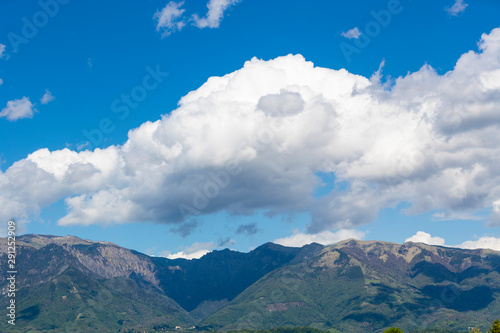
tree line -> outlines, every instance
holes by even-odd
[[[230,331],[227,333],[330,333],[329,331],[325,331],[318,329],[310,327],[283,327],[279,328],[258,330],[246,330],[246,329],[235,331]],[[500,320],[495,320],[492,324],[490,329],[485,333],[500,333]],[[390,327],[392,328],[385,329],[383,333],[404,333],[403,330],[397,327]],[[426,330],[427,333],[448,333],[452,331],[434,329],[436,330]],[[470,330],[466,333],[483,333],[476,327]],[[421,331],[412,331],[408,333],[424,333]]]
[[[492,324],[491,328],[485,333],[500,333],[500,322],[499,320],[495,320]],[[384,329],[384,333],[404,333],[403,330],[397,327],[392,327],[385,330]],[[483,333],[476,327],[471,330],[468,331],[471,333]],[[440,333],[437,331],[436,329],[436,333]]]

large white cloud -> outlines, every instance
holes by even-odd
[[[447,216],[467,216],[489,213],[488,222],[491,226],[500,225],[500,111],[500,28],[482,36],[478,52],[471,51],[461,56],[453,70],[441,76],[426,64],[418,71],[396,79],[390,88],[379,82],[379,74],[370,79],[347,72],[316,67],[299,55],[290,55],[267,61],[252,59],[239,70],[221,77],[211,77],[203,86],[181,98],[177,109],[154,122],[148,122],[130,131],[128,141],[122,145],[82,152],[38,150],[0,174],[0,218],[35,216],[45,206],[64,197],[69,211],[58,222],[63,225],[137,222],[179,223],[195,216],[225,210],[232,214],[248,214],[264,210],[270,214],[310,212],[313,218],[306,231],[312,233],[341,228],[348,229],[373,221],[381,208],[396,206],[400,202],[410,203],[407,214],[417,214],[430,211]],[[348,184],[319,198],[315,197],[315,189],[322,184],[318,173],[335,173],[335,180]]]

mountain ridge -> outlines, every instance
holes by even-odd
[[[247,252],[243,252],[226,248],[213,251],[221,251],[228,250],[241,253],[248,253],[260,248],[270,247],[286,249],[289,248],[302,248],[310,246],[335,247],[346,245],[349,243],[353,243],[365,245],[369,245],[378,243],[385,244],[390,244],[400,246],[407,244],[419,244],[423,246],[435,248],[454,249],[469,251],[474,251],[478,250],[485,251],[490,251],[494,253],[500,253],[499,251],[488,248],[467,249],[454,246],[435,245],[431,245],[421,242],[408,241],[403,243],[375,240],[361,240],[353,238],[349,238],[327,245],[322,245],[316,242],[309,243],[299,247],[289,246],[285,246],[277,243],[269,242],[264,243],[253,249]],[[17,237],[17,245],[29,245],[33,246],[38,243],[31,240],[34,239],[38,240],[46,238],[55,240],[45,244],[54,243],[69,244],[71,243],[65,240],[75,240],[77,244],[104,244],[124,248],[136,253],[152,257],[158,257],[153,255],[148,255],[140,251],[129,249],[112,242],[106,241],[96,241],[88,239],[83,239],[76,236],[69,235],[63,236],[39,234],[24,234]],[[200,258],[189,259],[183,258],[169,259],[174,260],[180,259],[185,260],[193,260],[202,259]],[[0,240],[6,240],[6,237],[0,237]],[[30,241],[26,242],[26,238],[30,239]]]
[[[157,330],[196,326],[200,330],[227,330],[245,328],[269,328],[283,326],[308,326],[345,332],[378,332],[388,325],[397,324],[409,329],[429,327],[461,328],[490,322],[500,315],[500,252],[492,250],[467,250],[409,242],[401,244],[379,241],[346,240],[326,246],[314,243],[299,247],[288,247],[268,242],[246,253],[226,249],[209,253],[198,259],[173,259],[154,257],[107,242],[84,240],[77,237],[29,234],[17,237],[18,254],[19,322],[17,330],[1,325],[0,331],[26,332],[43,328],[48,332],[70,331],[97,332],[149,329]],[[6,253],[3,248],[0,254],[2,275],[0,279],[5,287]],[[432,320],[422,321],[422,315],[432,312]],[[2,292],[2,302],[6,301],[5,288]],[[73,304],[69,310],[61,310],[68,304]]]

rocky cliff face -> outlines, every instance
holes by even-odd
[[[129,250],[108,242],[94,242],[71,236],[59,237],[55,236],[31,235],[18,236],[17,243],[17,253],[18,269],[22,272],[28,267],[26,275],[20,273],[20,280],[17,287],[32,286],[43,283],[57,276],[70,266],[75,267],[87,273],[91,273],[100,278],[128,277],[133,273],[155,286],[159,287],[159,281],[156,276],[155,266],[147,256],[136,254]],[[0,249],[0,270],[5,269],[7,260],[6,249]],[[5,279],[5,273],[1,278]]]
[[[157,287],[161,284],[156,275],[155,266],[149,258],[145,256],[140,256],[131,252],[132,251],[114,245],[92,244],[93,245],[73,246],[64,245],[64,250],[75,257],[81,265],[90,271],[104,278],[121,277],[128,277],[133,273],[141,278]]]

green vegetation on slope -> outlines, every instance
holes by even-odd
[[[157,292],[151,287],[138,285],[134,280],[126,278],[118,278],[106,280],[100,280],[94,279],[73,268],[69,268],[56,278],[35,288],[26,288],[20,291],[16,326],[12,327],[4,321],[0,324],[0,332],[86,332],[119,332],[127,328],[147,328],[160,325],[172,329],[177,325],[187,326],[191,321],[189,315],[173,301]]]
[[[499,256],[490,252],[470,251],[409,244],[402,245],[389,243],[348,241],[342,244],[327,248],[318,256],[294,265],[287,265],[266,275],[235,298],[231,303],[203,321],[200,326],[208,328],[228,330],[245,328],[256,329],[272,328],[284,326],[309,326],[325,330],[336,329],[342,332],[380,332],[390,326],[398,326],[409,330],[438,329],[458,332],[474,325],[486,330],[485,323],[500,313],[500,267]]]
[[[246,329],[234,331],[230,331],[227,333],[331,333],[331,332],[318,329],[310,327],[279,327],[281,328],[277,328],[258,330],[246,330]]]
[[[214,252],[198,260],[154,258],[107,243],[98,243],[71,238],[33,236],[21,241],[18,248],[19,272],[17,281],[19,290],[16,296],[17,324],[14,330],[5,322],[0,323],[0,332],[159,332],[173,330],[180,332],[250,329],[273,329],[281,327],[310,327],[333,333],[380,333],[392,326],[414,333],[460,333],[471,327],[478,327],[477,332],[487,332],[489,323],[500,315],[500,255],[495,251],[454,249],[411,243],[400,244],[349,240],[327,247],[313,244],[299,249],[266,244],[247,254],[227,250]],[[6,268],[6,254],[0,252],[0,272]],[[0,297],[0,307],[6,306],[7,297]],[[0,274],[0,282],[5,282],[5,274]]]

